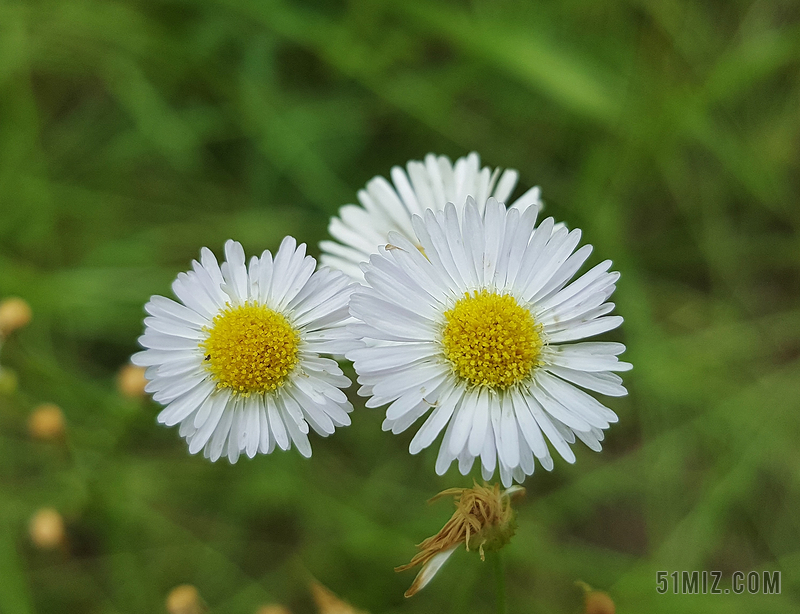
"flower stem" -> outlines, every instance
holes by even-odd
[[[506,599],[505,570],[504,561],[502,555],[502,551],[488,553],[491,559],[495,578],[496,600],[496,610],[497,614],[507,614]]]

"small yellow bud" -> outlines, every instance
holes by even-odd
[[[65,422],[63,412],[57,405],[50,403],[45,403],[36,407],[31,414],[28,421],[28,426],[29,434],[33,437],[41,440],[52,441],[63,437],[65,430]]]
[[[290,610],[284,606],[279,604],[268,604],[262,606],[257,609],[256,614],[291,614]]]
[[[42,549],[52,549],[64,543],[65,539],[65,532],[63,520],[60,514],[54,508],[42,508],[36,512],[29,522],[29,533],[31,540],[36,547]]]
[[[611,598],[607,593],[600,591],[594,589],[584,582],[579,581],[575,583],[584,590],[584,614],[615,614],[616,610],[615,604]]]
[[[15,330],[23,327],[31,321],[32,317],[32,312],[30,307],[26,301],[17,297],[12,297],[0,301],[0,335],[7,335]]]
[[[317,606],[319,614],[366,614],[366,613],[353,607],[353,606],[342,600],[331,591],[319,582],[312,581],[309,586],[314,601]]]
[[[166,608],[169,614],[201,614],[206,611],[198,591],[195,586],[188,584],[184,584],[175,587],[171,590],[166,599]]]
[[[127,364],[120,369],[117,376],[117,387],[119,392],[124,396],[130,398],[139,398],[145,396],[145,387],[147,381],[144,375],[145,369],[131,364]]]

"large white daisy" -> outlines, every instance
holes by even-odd
[[[462,208],[468,196],[473,197],[481,213],[489,196],[506,203],[516,184],[519,176],[516,170],[507,169],[501,174],[499,169],[481,168],[479,155],[473,151],[468,156],[460,158],[453,164],[448,157],[428,154],[423,161],[409,161],[405,170],[398,166],[391,169],[392,184],[379,175],[368,182],[365,189],[358,192],[359,205],[349,204],[341,207],[338,217],[332,217],[328,230],[335,241],[324,241],[320,243],[322,263],[344,272],[359,281],[364,281],[360,265],[387,242],[388,233],[394,230],[413,242],[414,232],[411,221],[413,215],[423,215],[427,209],[442,210],[448,202],[458,203]],[[520,196],[510,207],[524,210],[533,205],[541,209],[540,188],[533,187]]]
[[[220,266],[210,249],[202,248],[200,262],[194,261],[192,270],[178,275],[172,287],[180,302],[154,295],[144,308],[152,316],[145,319],[146,330],[138,342],[147,349],[132,356],[134,364],[146,367],[147,392],[165,406],[157,421],[170,426],[180,424],[179,434],[186,438],[192,454],[201,451],[214,462],[224,455],[234,464],[242,452],[252,458],[257,452],[270,453],[276,447],[286,450],[293,444],[303,456],[310,457],[309,426],[324,437],[334,432],[334,427],[349,425],[352,407],[341,389],[351,383],[333,359],[320,357],[321,353],[341,355],[356,345],[343,324],[348,317],[348,300],[355,284],[342,273],[325,268],[315,272],[316,262],[292,237],[285,237],[274,259],[268,250],[245,265],[245,253],[239,242],[225,242],[226,261]]]
[[[627,394],[616,371],[627,371],[632,365],[617,360],[625,345],[608,342],[573,342],[620,326],[622,317],[609,315],[615,305],[607,301],[620,274],[608,271],[612,263],[606,260],[570,283],[591,252],[589,244],[576,250],[581,231],[555,227],[551,217],[535,227],[537,208],[509,209],[490,198],[483,216],[470,198],[461,220],[454,205],[413,218],[415,241],[395,232],[389,235],[390,246],[381,249],[364,267],[366,284],[352,295],[350,311],[358,321],[350,327],[367,345],[346,354],[353,361],[369,408],[389,404],[383,428],[399,434],[428,413],[409,446],[413,455],[430,445],[445,430],[435,468],[442,475],[455,459],[465,476],[479,456],[484,479],[491,479],[497,466],[505,486],[534,472],[534,456],[549,471],[554,464],[546,441],[568,462],[576,460],[570,445],[578,438],[593,450],[600,450],[604,431],[618,416],[581,388],[616,397]]]

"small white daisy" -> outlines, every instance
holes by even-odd
[[[413,215],[423,215],[427,209],[442,210],[448,202],[464,204],[468,196],[472,196],[481,214],[489,196],[505,203],[516,186],[518,175],[517,170],[507,169],[501,174],[499,169],[481,168],[479,155],[473,151],[468,156],[457,159],[454,165],[446,156],[427,155],[424,161],[409,161],[405,170],[399,167],[392,168],[391,175],[394,186],[382,176],[375,177],[357,194],[361,206],[350,204],[341,207],[338,217],[332,217],[328,230],[335,241],[324,241],[320,243],[322,263],[344,272],[359,281],[364,281],[360,265],[387,242],[388,232],[397,231],[414,242],[414,232],[411,221]],[[539,187],[533,187],[520,196],[510,207],[524,210],[533,205],[538,209],[542,207]]]
[[[490,199],[483,217],[470,198],[461,220],[454,205],[413,218],[416,241],[392,232],[389,247],[381,249],[364,266],[366,285],[352,294],[350,312],[358,321],[350,329],[367,344],[350,352],[369,408],[389,404],[383,428],[399,434],[434,408],[409,444],[412,455],[427,447],[445,430],[435,467],[441,476],[456,458],[461,473],[466,475],[479,455],[484,479],[490,480],[497,466],[505,486],[534,472],[534,456],[548,471],[554,466],[545,438],[568,463],[576,460],[570,445],[577,437],[593,450],[600,450],[604,431],[618,416],[579,387],[616,397],[627,393],[615,371],[626,371],[632,366],[616,358],[626,347],[620,343],[600,342],[568,343],[616,328],[623,318],[609,315],[615,304],[607,302],[619,277],[606,260],[569,284],[592,250],[588,244],[575,251],[581,236],[580,230],[554,229],[552,217],[535,227],[537,207],[521,212]]]
[[[285,237],[274,259],[268,250],[245,265],[245,253],[240,243],[228,240],[225,245],[226,261],[220,266],[210,249],[202,248],[200,262],[192,261],[193,270],[179,274],[171,288],[181,302],[154,295],[144,308],[152,316],[145,319],[146,330],[138,342],[147,349],[132,356],[133,364],[146,367],[147,392],[153,393],[153,399],[165,405],[157,420],[169,426],[180,424],[179,434],[187,439],[191,454],[201,451],[214,462],[224,455],[234,464],[242,452],[252,458],[257,452],[270,453],[276,446],[285,451],[293,444],[303,456],[310,457],[309,426],[324,437],[334,432],[335,426],[349,426],[352,407],[341,389],[351,384],[333,359],[320,357],[320,353],[341,355],[359,344],[348,334],[344,323],[348,316],[348,300],[355,284],[342,273],[325,268],[315,272],[316,262],[292,237]]]

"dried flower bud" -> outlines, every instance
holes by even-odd
[[[29,523],[29,533],[31,540],[36,547],[42,549],[53,549],[63,544],[65,540],[65,532],[63,520],[60,514],[54,508],[42,508],[34,514]]]
[[[268,604],[262,606],[257,609],[256,614],[291,614],[290,610],[284,606],[279,604]]]
[[[616,609],[613,601],[607,593],[599,591],[593,591],[586,596],[585,601],[585,614],[615,614]]]
[[[335,595],[334,593],[318,582],[312,581],[309,586],[313,598],[317,606],[319,614],[367,614],[355,608]]]
[[[31,321],[32,317],[32,312],[30,307],[26,301],[17,297],[12,297],[0,301],[0,335],[7,335],[15,330],[23,327]]]
[[[524,488],[516,485],[502,492],[498,483],[491,487],[475,483],[472,489],[456,488],[443,491],[429,501],[432,502],[442,497],[450,495],[454,496],[456,510],[452,517],[436,535],[428,538],[417,546],[419,552],[412,559],[410,563],[396,568],[398,572],[409,569],[421,564],[423,567],[404,596],[411,597],[428,583],[459,545],[464,542],[467,551],[478,550],[482,561],[485,557],[484,552],[499,550],[508,543],[516,530],[515,515],[510,503],[512,497],[524,492]]]
[[[616,610],[614,602],[608,594],[604,592],[595,590],[584,582],[580,581],[575,583],[584,590],[584,614],[615,614]]]
[[[50,403],[45,403],[36,407],[31,414],[28,421],[28,429],[31,436],[37,439],[49,441],[55,440],[63,437],[65,430],[65,422],[63,412],[57,405]]]
[[[147,381],[144,375],[146,369],[131,364],[127,364],[120,369],[117,376],[117,388],[122,395],[129,398],[139,398],[145,396],[145,387]]]
[[[166,608],[169,614],[201,614],[206,611],[198,591],[195,586],[188,584],[184,584],[175,587],[171,590],[166,599]]]

